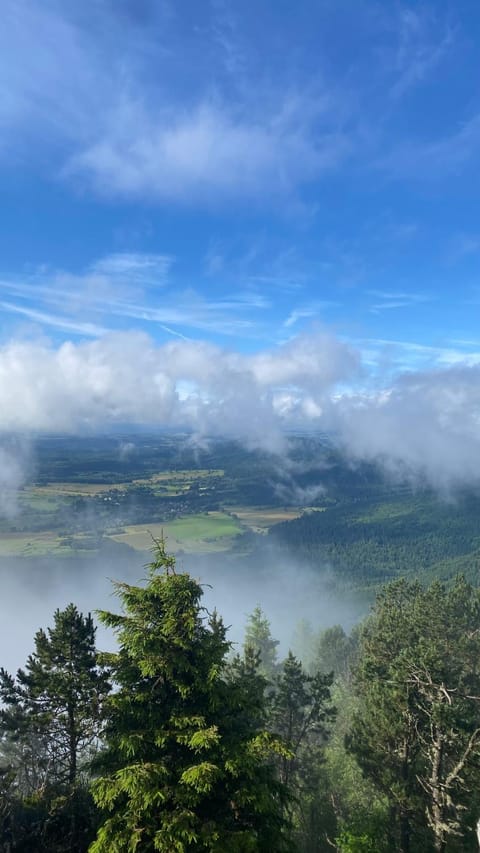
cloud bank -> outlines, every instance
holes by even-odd
[[[336,409],[336,421],[345,447],[350,454],[360,459],[371,459],[379,461],[392,473],[403,476],[425,478],[438,489],[447,490],[467,484],[479,484],[480,477],[480,365],[459,364],[448,368],[400,375],[392,386],[374,395],[352,395],[339,400]]]
[[[140,333],[120,333],[83,343],[66,342],[56,348],[42,343],[11,341],[0,348],[0,431],[4,433],[75,432],[129,424],[189,429],[198,434],[231,436],[278,453],[284,450],[287,429],[329,431],[352,459],[378,460],[390,473],[423,479],[442,489],[480,482],[480,365],[455,365],[444,369],[404,373],[382,386],[379,376],[368,378],[359,352],[327,331],[319,329],[278,346],[251,354],[227,350],[206,342],[176,340],[160,346]],[[3,464],[4,478],[16,474]]]
[[[233,435],[268,445],[277,442],[283,426],[319,413],[322,401],[331,387],[355,374],[358,369],[358,355],[348,346],[324,331],[312,335],[299,337],[285,345],[253,355],[224,350],[206,342],[176,341],[158,347],[147,336],[137,333],[119,333],[91,342],[75,344],[67,341],[57,348],[26,342],[10,342],[0,349],[0,427],[3,431],[71,431],[101,428],[106,425],[136,423],[176,427],[188,427],[203,433]]]

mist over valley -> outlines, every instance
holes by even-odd
[[[478,95],[480,4],[474,0],[319,0],[295,3],[243,0],[2,0],[0,38],[0,853],[480,853],[480,300],[480,103]]]
[[[45,436],[28,442],[6,439],[1,450],[15,462],[3,475],[0,562],[3,577],[2,612],[3,636],[12,638],[3,665],[15,670],[28,655],[32,636],[54,610],[72,601],[87,613],[111,605],[112,581],[136,582],[143,577],[157,538],[165,536],[167,547],[177,558],[177,566],[205,583],[205,600],[224,617],[233,641],[241,643],[247,617],[259,604],[267,615],[284,654],[291,647],[299,621],[306,620],[318,631],[340,623],[347,631],[366,614],[380,585],[397,576],[449,579],[462,570],[476,584],[478,560],[477,522],[480,498],[471,488],[449,497],[385,472],[379,464],[351,462],[328,437],[286,435],[283,454],[248,448],[235,440],[212,438],[201,442],[190,433],[133,433],[83,437]]]

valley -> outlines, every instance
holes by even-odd
[[[79,438],[49,437],[37,440],[34,455],[35,463],[24,485],[11,498],[12,512],[0,521],[0,559],[16,559],[94,557],[117,550],[148,556],[155,539],[165,535],[170,550],[175,554],[222,555],[237,559],[260,558],[267,548],[279,547],[294,564],[300,561],[318,571],[327,570],[334,586],[373,592],[382,583],[399,576],[448,579],[461,572],[477,584],[480,562],[480,496],[471,490],[445,496],[416,484],[388,479],[375,464],[354,464],[333,448],[325,437],[289,436],[283,457],[247,448],[233,441],[214,439],[199,447],[188,434],[154,434]]]

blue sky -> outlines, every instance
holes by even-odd
[[[104,1],[86,3],[6,0],[0,45],[3,69],[0,113],[2,336],[38,326],[53,339],[139,326],[159,340],[178,334],[250,351],[284,339],[315,321],[364,346],[367,340],[405,342],[470,353],[479,349],[478,321],[480,240],[478,171],[480,162],[479,7],[477,3],[318,2],[270,3]],[[144,316],[129,316],[125,303],[142,306]],[[101,268],[99,292],[94,280]]]
[[[314,359],[324,391],[324,347],[336,346],[330,399],[358,387],[364,394],[416,372],[474,368],[480,360],[479,304],[480,215],[480,5],[476,2],[376,2],[372,0],[315,0],[262,2],[127,0],[3,0],[0,40],[0,182],[0,308],[4,407],[14,410],[12,384],[25,379],[26,365],[45,363],[46,378],[55,358],[59,375],[53,385],[70,384],[58,366],[66,351],[91,364],[135,345],[139,363],[155,350],[157,362],[170,363],[161,348],[179,344],[172,362],[190,365],[165,376],[178,399],[218,400],[219,379],[202,386],[190,354],[196,350],[225,368],[222,376],[255,374],[271,359],[293,361],[301,352],[302,368],[294,377],[275,372],[267,393],[288,394],[294,386],[308,390],[310,413],[319,410],[310,363]],[[32,426],[56,426],[37,411],[35,400],[30,405]],[[23,375],[11,367],[20,346]],[[117,416],[132,414],[128,404]]]

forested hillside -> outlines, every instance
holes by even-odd
[[[282,660],[266,614],[259,605],[248,618],[242,649],[233,650],[220,615],[202,607],[203,587],[189,574],[179,571],[160,540],[146,579],[141,585],[115,583],[120,610],[101,611],[96,616],[116,636],[116,651],[103,653],[96,650],[94,621],[71,605],[55,612],[51,627],[37,631],[31,656],[17,673],[0,672],[0,825],[2,850],[44,853],[132,851],[234,851],[336,853],[425,853],[477,850],[475,827],[480,814],[480,684],[477,665],[480,652],[480,593],[461,577],[447,587],[437,582],[428,587],[402,579],[381,590],[371,616],[348,636],[340,626],[316,632],[305,621],[298,626],[294,649]]]
[[[447,579],[462,571],[473,583],[478,583],[480,568],[480,539],[478,523],[480,516],[480,497],[476,494],[462,494],[448,500],[430,492],[415,493],[408,489],[393,491],[381,500],[372,488],[369,495],[362,498],[342,500],[314,511],[305,511],[300,518],[278,524],[270,530],[270,539],[288,550],[290,554],[301,557],[312,564],[331,568],[340,582],[359,587],[371,587],[397,576]]]

